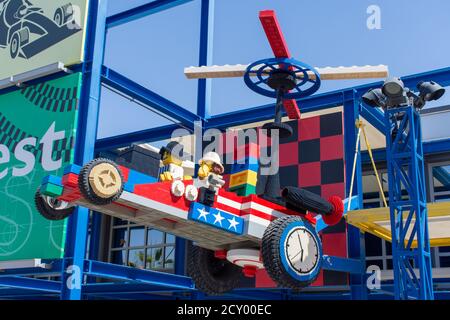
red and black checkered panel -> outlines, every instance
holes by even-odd
[[[279,149],[280,179],[281,187],[290,186],[295,186],[303,188],[315,193],[326,199],[333,195],[345,198],[344,149],[342,112],[338,112],[299,120],[294,120],[287,122],[293,129],[293,136],[281,140]],[[343,218],[340,223],[335,226],[326,228],[321,234],[323,245],[324,254],[336,256],[347,257],[347,247],[346,224]],[[317,286],[330,285],[344,285],[348,283],[348,274],[324,270],[313,285]],[[246,278],[240,286],[246,287],[277,287],[263,269],[257,275],[256,280]],[[221,139],[223,155],[231,151],[234,146],[226,146],[225,137]],[[262,142],[258,140],[261,156],[270,154],[270,147],[261,147]],[[225,166],[224,177],[228,184],[230,164]],[[263,141],[267,145],[271,139]]]
[[[342,112],[328,114],[299,120],[295,120],[287,122],[294,129],[294,133],[290,138],[280,140],[280,177],[281,187],[288,186],[296,186],[306,189],[319,195],[326,199],[333,195],[345,198],[344,149]],[[340,223],[335,226],[325,229],[321,234],[323,245],[324,254],[336,256],[347,257],[347,247],[346,224],[343,218]],[[344,273],[323,270],[313,285],[317,286],[336,285],[344,285],[348,283],[348,275]],[[274,285],[265,272],[259,272],[256,279],[256,287],[270,287]]]

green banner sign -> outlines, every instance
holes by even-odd
[[[34,195],[43,177],[50,174],[61,175],[65,166],[73,161],[76,124],[77,120],[77,110],[80,92],[81,74],[77,73],[33,86],[29,86],[0,96],[0,261],[40,258],[45,259],[59,258],[63,256],[66,227],[66,221],[49,221],[42,217],[35,208],[34,201]]]

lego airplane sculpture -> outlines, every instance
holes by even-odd
[[[286,93],[283,102],[284,107],[287,114],[290,119],[300,119],[300,112],[295,99],[310,95],[319,89],[320,85],[320,80],[336,80],[353,79],[376,78],[386,78],[388,75],[388,67],[384,65],[372,66],[368,65],[364,66],[340,67],[313,68],[292,59],[284,37],[274,11],[270,10],[260,11],[259,17],[271,47],[275,56],[275,59],[262,60],[249,65],[240,65],[209,66],[191,67],[185,68],[184,73],[188,79],[244,77],[246,84],[253,90],[260,94],[272,97],[276,97],[276,93],[269,92],[263,87],[270,86],[270,74],[276,69],[284,69],[289,70],[294,77],[296,83],[293,88],[296,92],[290,95]],[[307,83],[312,84],[306,91],[301,89]],[[256,78],[254,82],[252,78]]]

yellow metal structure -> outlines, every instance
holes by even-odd
[[[384,239],[388,241],[392,240],[390,224],[390,219],[389,208],[384,207],[382,208],[377,208],[349,211],[346,216],[347,222],[365,232],[367,232]],[[428,220],[430,241],[430,245],[434,247],[443,246],[450,246],[450,202],[437,202],[428,204]],[[417,248],[417,242],[413,240],[412,246]],[[412,220],[411,228],[414,224]]]

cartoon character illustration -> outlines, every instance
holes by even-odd
[[[80,31],[81,27],[77,25],[74,19],[74,10],[72,4],[67,4],[57,8],[50,19],[41,8],[33,5],[31,1],[27,0],[0,0],[0,48],[9,48],[10,55],[12,59],[19,57],[28,59],[38,54],[46,49]]]
[[[162,172],[160,175],[160,181],[186,180],[192,179],[192,176],[184,176],[183,159],[184,149],[182,145],[175,141],[170,141],[166,146],[161,148],[160,151],[161,159],[163,167]]]

